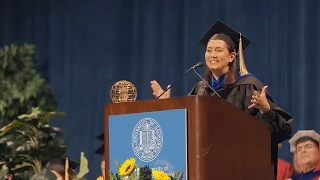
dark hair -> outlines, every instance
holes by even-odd
[[[297,140],[296,145],[296,146],[301,143],[309,141],[313,142],[317,147],[318,149],[319,145],[319,142],[318,142],[312,138],[310,137],[301,137],[301,138]]]
[[[230,86],[236,82],[238,78],[237,68],[236,63],[236,59],[229,63],[229,70],[225,75],[225,83],[224,88],[226,88]],[[211,86],[211,80],[213,77],[211,70],[207,67],[206,66],[205,74],[205,78],[204,78]],[[228,49],[229,53],[235,52],[236,51],[229,46],[228,45]]]

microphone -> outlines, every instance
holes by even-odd
[[[198,78],[199,76],[201,80],[202,79],[205,84],[219,97],[221,97],[215,89],[214,91],[214,88],[210,85],[209,85],[205,79],[193,68],[192,68],[194,72],[198,75]]]
[[[203,62],[199,62],[193,66],[186,71],[186,72],[181,75],[183,76],[181,76],[170,85],[164,92],[159,95],[156,99],[158,99],[165,93],[174,85],[187,74],[188,74],[189,71],[193,69],[193,71],[196,67],[200,67],[204,66],[204,63]]]

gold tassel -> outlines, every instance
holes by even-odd
[[[241,77],[243,75],[245,75],[249,73],[246,67],[244,59],[242,44],[242,37],[240,32],[239,48],[239,53],[238,51],[239,55],[239,59],[240,69],[240,73]]]
[[[69,180],[69,175],[68,171],[69,167],[69,162],[68,158],[66,158],[65,165],[65,180]]]

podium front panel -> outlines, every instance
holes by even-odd
[[[117,172],[115,161],[116,159],[120,165],[128,158],[135,158],[138,166],[143,166],[147,165],[153,169],[160,170],[172,175],[178,170],[183,172],[185,180],[187,179],[187,109],[176,109],[170,110],[147,112],[127,114],[109,116],[109,158],[110,170]]]

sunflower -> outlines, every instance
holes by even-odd
[[[128,159],[123,163],[119,169],[119,175],[121,176],[125,176],[129,175],[134,171],[136,164],[136,160],[134,158],[130,158]]]
[[[152,172],[152,176],[156,179],[154,180],[171,180],[171,179],[168,174],[162,171],[153,170]]]
[[[98,176],[96,180],[104,180],[102,176],[99,176],[99,178]]]

